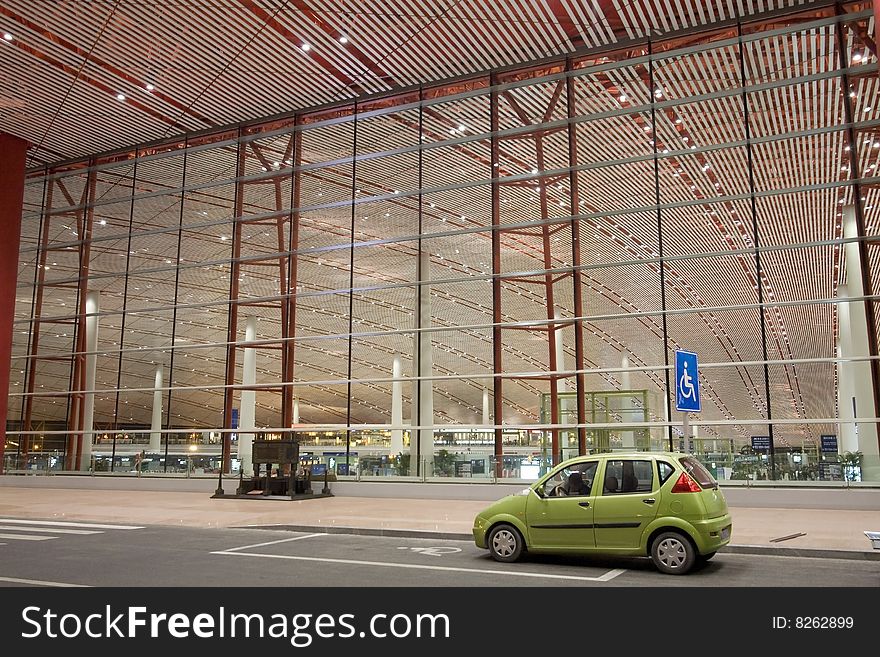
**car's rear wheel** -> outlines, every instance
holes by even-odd
[[[659,534],[651,544],[651,558],[657,569],[666,574],[682,575],[690,571],[696,562],[697,552],[690,540],[681,533],[669,531]]]
[[[517,561],[523,553],[524,547],[524,541],[519,531],[513,526],[506,524],[502,524],[493,528],[488,537],[488,545],[490,554],[496,561],[508,563]]]

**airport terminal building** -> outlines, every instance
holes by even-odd
[[[548,465],[577,454],[628,450],[690,450],[721,480],[880,482],[880,303],[880,102],[874,3],[783,0],[608,1],[543,0],[231,2],[218,5],[1,1],[0,65],[8,85],[0,94],[0,277],[0,386],[8,385],[0,470],[212,474],[250,469],[253,439],[295,438],[304,464],[335,476],[533,480]]]

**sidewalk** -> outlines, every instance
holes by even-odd
[[[226,528],[273,525],[280,529],[392,535],[409,535],[469,539],[474,515],[488,505],[486,501],[347,497],[340,496],[297,501],[282,499],[213,499],[205,493],[144,491],[118,492],[90,490],[1,487],[0,492],[0,517],[212,528]],[[872,550],[864,531],[880,531],[880,512],[859,510],[752,508],[731,506],[733,538],[726,551],[842,558],[880,559],[880,550]]]

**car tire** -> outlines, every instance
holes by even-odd
[[[688,537],[679,532],[669,531],[660,534],[652,541],[650,555],[656,568],[666,574],[683,575],[690,571],[696,563],[697,553],[696,549]]]
[[[699,555],[699,560],[703,562],[707,562],[713,558],[717,553],[718,552],[710,552],[710,553]]]
[[[488,535],[487,541],[490,554],[494,560],[501,562],[508,563],[517,561],[521,556],[524,550],[524,539],[518,530],[510,524],[500,524],[493,528]]]

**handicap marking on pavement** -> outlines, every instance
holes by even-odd
[[[461,548],[459,548],[448,546],[424,547],[409,547],[404,546],[396,548],[400,550],[410,550],[422,554],[433,556],[442,556],[445,554],[449,554],[461,552]]]

